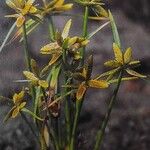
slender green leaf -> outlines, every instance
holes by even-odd
[[[121,44],[119,35],[117,27],[113,16],[109,10],[109,17],[111,24],[113,35],[114,41],[121,49]]]
[[[59,74],[60,72],[61,66],[60,64],[57,68],[56,66],[52,73],[52,79],[51,77],[50,87],[55,87],[56,83],[57,84]]]
[[[127,78],[122,78],[121,81],[126,81],[135,80],[139,78],[137,77],[125,77]],[[115,83],[119,82],[118,81],[118,79],[113,79],[115,80],[110,80],[109,82],[110,84]]]
[[[101,30],[111,22],[109,21],[105,23],[99,27],[94,31],[87,36],[87,39],[90,39],[91,38]]]
[[[11,27],[6,36],[1,46],[0,47],[0,53],[4,47],[6,44],[6,43],[8,40],[11,34],[15,28],[16,24],[16,21]]]
[[[34,105],[34,114],[37,114],[37,111],[40,98],[41,94],[41,87],[40,86],[36,88],[36,93]],[[36,117],[34,115],[33,118],[35,122]]]
[[[25,108],[24,108],[20,111],[22,111],[29,114],[30,115],[35,118],[39,120],[39,121],[43,121],[45,120],[39,117],[35,114],[29,110]]]

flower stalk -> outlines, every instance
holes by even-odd
[[[27,69],[27,70],[31,71],[31,66],[30,59],[31,59],[29,50],[28,45],[27,37],[26,26],[25,21],[22,27],[23,29],[23,37],[24,49],[25,61]]]
[[[88,34],[88,21],[89,11],[89,7],[87,6],[86,5],[85,10],[83,21],[83,38],[86,38]],[[83,66],[85,58],[85,45],[81,50],[81,58],[82,56],[81,65]]]
[[[121,70],[119,76],[116,89],[114,90],[113,95],[109,103],[108,110],[106,114],[105,115],[104,119],[100,128],[98,132],[97,131],[96,142],[94,149],[95,150],[100,150],[104,136],[106,127],[107,127],[108,122],[110,118],[111,113],[114,105],[116,101],[117,95],[120,87],[123,74],[123,70]]]
[[[71,136],[70,149],[71,150],[75,150],[75,141],[77,129],[79,117],[80,117],[80,114],[83,102],[81,98],[80,100],[77,100],[76,105],[76,110],[74,119],[72,132]]]

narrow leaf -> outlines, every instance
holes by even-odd
[[[131,61],[132,57],[132,50],[133,49],[129,48],[125,51],[124,56],[124,61],[125,63],[129,63]]]
[[[115,43],[113,43],[113,49],[116,61],[122,64],[123,62],[123,54],[121,50],[117,44]]]
[[[133,70],[127,69],[126,68],[127,73],[133,76],[141,78],[146,78],[147,76],[141,74]]]
[[[89,87],[96,88],[107,88],[109,86],[108,82],[107,82],[103,80],[92,80],[88,81],[88,83]]]
[[[101,30],[111,22],[109,21],[105,23],[99,27],[94,31],[87,36],[87,39],[90,39]]]
[[[126,81],[135,80],[139,78],[137,77],[125,77],[127,78],[122,78],[121,81]],[[110,84],[115,83],[119,82],[118,81],[118,79],[113,79],[115,80],[110,80],[109,82]]]
[[[120,38],[119,35],[117,27],[114,19],[113,16],[109,10],[109,18],[111,22],[111,25],[113,34],[114,42],[121,48]]]
[[[65,39],[68,37],[70,28],[72,23],[72,22],[71,18],[66,24],[62,33],[62,38]]]
[[[36,94],[34,104],[34,114],[37,114],[37,110],[40,98],[41,98],[41,87],[40,86],[36,88]],[[36,118],[34,115],[33,118],[34,122]]]
[[[39,121],[43,121],[45,120],[39,117],[35,114],[29,110],[25,108],[24,108],[20,111],[22,111],[29,114],[30,115],[35,118],[39,120]]]
[[[15,22],[10,29],[5,38],[1,46],[0,47],[0,53],[4,47],[6,44],[6,43],[8,40],[11,34],[15,28],[16,24],[16,22]]]
[[[53,88],[57,85],[59,73],[60,73],[61,65],[60,65],[54,69],[52,73],[52,77],[50,83],[50,87]]]
[[[84,84],[80,84],[79,88],[78,89],[76,94],[76,98],[77,100],[81,100],[83,97],[86,91],[86,86]]]

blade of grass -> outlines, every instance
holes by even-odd
[[[114,18],[111,12],[109,10],[109,17],[111,24],[113,35],[114,42],[121,48],[121,44],[118,31],[117,28]]]
[[[99,27],[94,31],[87,36],[87,39],[90,39],[101,30],[111,22],[109,21],[105,23]]]
[[[11,34],[14,30],[16,26],[16,21],[11,27],[6,36],[1,46],[0,47],[0,53],[2,51],[8,40]]]

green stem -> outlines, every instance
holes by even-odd
[[[86,5],[85,10],[83,22],[83,37],[86,38],[88,33],[87,31],[88,29],[88,19],[89,11],[89,7],[87,6]],[[85,48],[84,46],[81,50],[82,61],[81,64],[82,66],[84,64],[85,54]]]
[[[113,95],[111,99],[109,104],[107,113],[106,113],[100,129],[99,130],[96,137],[96,143],[94,149],[95,150],[100,150],[104,136],[106,127],[110,118],[111,113],[115,102],[116,100],[117,95],[120,87],[123,73],[123,69],[120,73],[118,80],[117,86],[113,93]]]
[[[30,55],[28,47],[27,35],[25,22],[23,25],[23,36],[24,50],[25,58],[26,66],[29,71],[31,71],[31,66],[30,59]]]
[[[70,150],[74,150],[75,148],[75,141],[77,129],[78,122],[80,115],[81,110],[83,102],[83,99],[79,100],[76,102],[76,109],[74,121],[73,126],[71,137],[70,148]]]
[[[59,134],[59,128],[58,121],[55,117],[55,119],[51,118],[52,123],[54,120],[54,131],[52,135],[53,137],[55,148],[55,150],[59,150],[60,149],[60,145],[59,145],[61,137],[57,137],[61,134]],[[52,42],[55,41],[55,29],[52,17],[50,17],[52,16],[48,17],[48,26],[50,35],[50,39]],[[50,72],[48,76],[47,81],[50,82],[52,75],[52,70],[56,67],[54,66]]]
[[[55,31],[54,24],[52,18],[53,17],[48,17],[49,24],[48,24],[50,36],[50,40],[53,41],[55,41]]]
[[[31,72],[32,71],[31,66],[31,61],[29,60],[31,60],[28,46],[27,35],[26,29],[26,25],[24,22],[23,27],[23,39],[24,49],[25,61],[27,69],[28,70]],[[34,101],[35,95],[35,90],[33,86],[31,84],[31,92],[32,98]]]
[[[70,105],[70,101],[69,96],[64,97],[66,98],[65,103],[65,117],[66,129],[67,135],[66,133],[67,137],[67,144],[71,143],[70,142],[71,130],[71,123],[70,125],[71,121],[71,118],[70,120],[71,114]],[[64,94],[68,93],[68,89],[66,87],[64,93]],[[65,76],[65,85],[67,82],[68,78]]]
[[[66,138],[67,143],[67,147],[70,143],[71,130],[71,126],[70,122],[71,124],[70,115],[70,110],[71,112],[70,107],[70,101],[69,96],[67,96],[63,99],[65,99],[65,118],[66,132],[66,136],[67,140]],[[66,72],[66,52],[64,48],[63,55],[63,68],[64,72]],[[66,85],[68,80],[68,77],[65,73],[64,77],[64,85]],[[64,94],[65,96],[68,91],[68,89],[67,86],[64,90]]]

